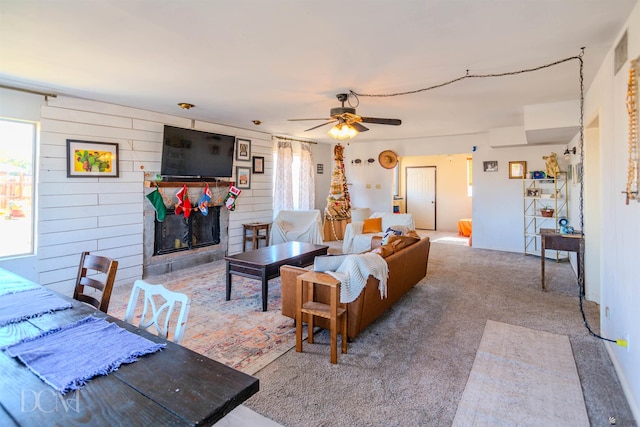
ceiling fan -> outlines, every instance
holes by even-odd
[[[326,120],[326,122],[305,130],[305,132],[313,130],[326,125],[334,123],[339,127],[343,125],[346,125],[351,127],[357,131],[355,134],[369,130],[369,129],[360,123],[368,123],[389,125],[393,125],[397,126],[401,124],[401,119],[399,119],[364,117],[356,114],[355,108],[351,107],[345,107],[345,103],[348,100],[349,94],[341,93],[336,95],[337,99],[342,103],[341,107],[336,107],[331,109],[329,118],[290,119],[289,121]]]

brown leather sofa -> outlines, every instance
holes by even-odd
[[[356,300],[348,304],[347,336],[349,340],[353,339],[364,329],[375,320],[417,283],[426,276],[430,242],[429,238],[425,237],[418,241],[397,251],[385,258],[389,267],[389,274],[387,284],[387,297],[382,300],[378,287],[379,281],[370,275],[364,289]],[[295,319],[295,295],[296,277],[308,270],[297,267],[285,265],[280,268],[282,292],[282,314]],[[314,289],[316,301],[328,303],[328,287],[318,286]],[[314,322],[317,326],[328,329],[330,324],[327,319],[317,318]],[[374,238],[371,244],[372,248],[379,246],[381,237]]]

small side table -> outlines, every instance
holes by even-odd
[[[308,343],[313,344],[313,325],[315,316],[323,318],[329,319],[330,323],[330,360],[332,364],[337,364],[337,341],[338,323],[340,323],[341,329],[342,354],[347,354],[347,310],[345,305],[339,303],[339,296],[340,282],[329,274],[311,271],[309,271],[298,276],[296,286],[296,352],[302,352],[302,332],[303,314],[306,314],[308,318]],[[330,304],[326,304],[314,301],[314,285],[326,286],[330,288]],[[308,289],[307,294],[308,300],[303,302],[303,289],[306,282]]]
[[[554,229],[540,229],[541,241],[541,279],[542,289],[546,291],[545,278],[545,250],[555,250],[575,252],[577,253],[577,270],[578,280],[581,280],[581,266],[580,262],[584,236],[579,230],[573,234],[560,234]],[[583,282],[582,292],[584,296],[585,289],[584,281]]]
[[[269,246],[269,236],[271,223],[255,223],[251,223],[243,224],[243,252],[247,251],[246,250],[246,242],[252,242],[252,249],[254,250],[259,248],[259,240],[265,240],[265,246]],[[261,233],[261,229],[265,231],[264,233]]]

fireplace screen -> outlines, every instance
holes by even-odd
[[[164,222],[155,221],[155,232],[154,255],[159,255],[220,244],[220,206],[209,207],[209,213],[206,217],[198,211],[192,212],[190,216],[186,218],[182,215],[176,215],[174,211],[168,209]]]

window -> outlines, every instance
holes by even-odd
[[[4,119],[0,119],[0,234],[2,238],[0,242],[0,257],[4,257],[33,254],[34,250],[34,180],[37,125],[33,123]]]
[[[293,209],[296,210],[300,209],[299,204],[299,200],[300,186],[301,180],[293,178],[292,182],[293,184],[292,188],[293,194]],[[292,170],[292,177],[296,177],[300,176],[301,155],[297,154],[293,154],[293,160],[291,168]],[[275,201],[276,179],[276,175],[274,172],[273,177],[273,185],[274,199]],[[273,151],[273,161],[276,166],[277,164],[277,151]]]

